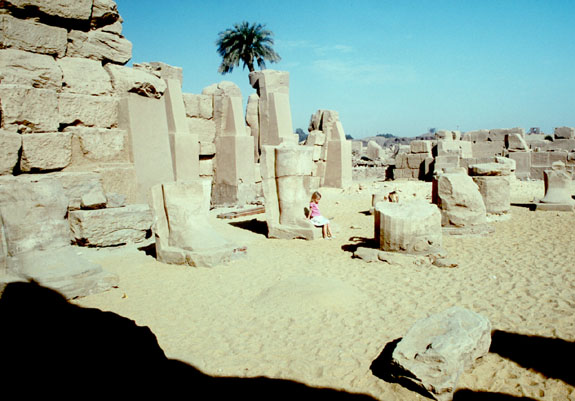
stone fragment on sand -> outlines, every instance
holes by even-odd
[[[473,181],[471,177],[465,174],[455,173],[444,173],[434,179],[433,186],[434,203],[438,205],[441,211],[442,217],[442,226],[466,227],[486,224],[486,210],[484,202],[477,185]]]
[[[396,346],[392,356],[392,363],[397,366],[396,377],[409,382],[428,391],[437,399],[441,401],[451,401],[460,376],[464,370],[472,366],[475,360],[487,354],[491,343],[491,325],[488,319],[479,314],[460,307],[453,307],[442,312],[416,322]]]
[[[121,208],[117,208],[93,210],[78,210],[69,212],[69,221],[74,243],[85,246],[96,246],[103,247],[143,241],[148,235],[153,221],[152,214],[148,205],[136,204]]]
[[[434,258],[432,264],[435,266],[445,268],[454,268],[458,266],[458,262],[452,259],[446,258]]]

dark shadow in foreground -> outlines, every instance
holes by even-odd
[[[110,395],[149,396],[161,391],[163,399],[169,399],[171,394],[188,396],[193,399],[211,399],[215,400],[242,399],[262,400],[287,398],[308,400],[374,400],[367,395],[346,393],[332,389],[314,388],[293,381],[264,378],[212,377],[185,363],[167,358],[157,342],[157,338],[148,327],[138,325],[133,321],[113,313],[91,308],[83,308],[69,303],[57,292],[33,283],[19,283],[7,284],[0,299],[0,343],[2,347],[0,362],[3,373],[2,382],[3,392],[15,391],[19,394],[66,395]]]
[[[266,221],[262,221],[257,219],[253,219],[249,220],[233,222],[228,223],[235,227],[236,227],[251,231],[257,234],[260,234],[267,237],[268,229]]]
[[[522,207],[527,208],[532,211],[535,211],[537,206],[535,203],[512,203],[509,205],[517,207]]]
[[[527,397],[517,397],[509,394],[501,393],[496,393],[479,391],[475,391],[467,389],[457,390],[454,394],[453,401],[536,401],[535,399]]]
[[[575,385],[575,369],[570,365],[575,358],[575,343],[556,338],[549,338],[537,336],[532,336],[496,330],[492,334],[492,340],[490,352],[498,354],[503,357],[511,360],[526,368],[535,370],[550,378],[554,378],[559,379],[571,385]]]

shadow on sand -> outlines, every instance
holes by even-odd
[[[377,249],[378,245],[377,241],[373,238],[355,236],[349,238],[349,241],[354,242],[351,244],[346,244],[342,245],[341,250],[348,252],[353,253],[360,247],[372,248]]]
[[[157,342],[157,338],[148,327],[138,325],[133,321],[113,313],[90,308],[83,308],[69,303],[59,293],[36,284],[19,282],[7,284],[0,299],[0,343],[3,347],[0,362],[3,372],[2,383],[3,391],[9,394],[13,390],[19,395],[35,393],[45,396],[49,394],[82,396],[109,395],[148,396],[161,392],[163,399],[170,399],[171,395],[186,396],[195,399],[243,399],[262,400],[287,398],[309,400],[374,400],[367,395],[353,394],[326,388],[313,388],[297,382],[261,377],[254,378],[212,377],[185,363],[167,358]]]
[[[262,221],[257,219],[253,219],[249,220],[233,222],[228,223],[235,227],[236,227],[251,231],[257,234],[260,234],[267,237],[268,229],[266,221]]]
[[[538,336],[532,336],[496,330],[492,333],[492,340],[490,352],[496,353],[505,358],[513,361],[526,368],[535,370],[550,378],[559,379],[571,385],[575,386],[575,369],[570,365],[575,358],[575,343],[556,338],[550,338]]]
[[[512,203],[510,204],[511,206],[527,208],[532,211],[535,211],[537,206],[535,203],[529,202],[531,203]]]

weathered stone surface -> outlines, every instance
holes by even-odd
[[[21,171],[26,172],[37,170],[41,171],[62,169],[69,165],[71,160],[71,134],[65,133],[46,133],[44,134],[26,134],[22,136],[22,153],[20,163],[20,167]]]
[[[571,184],[572,178],[571,174],[566,171],[565,164],[559,161],[552,164],[552,168],[544,171],[545,196],[541,201],[542,203],[565,204],[573,205],[575,201],[571,198]]]
[[[200,171],[199,170],[200,177],[212,177],[214,174],[214,163],[213,158],[209,159],[200,159],[200,161],[199,165]]]
[[[250,133],[254,140],[254,160],[259,160],[259,97],[256,93],[249,95],[246,107],[246,123],[250,129]]]
[[[0,175],[4,175],[11,174],[18,163],[20,150],[22,145],[21,135],[16,133],[0,130]]]
[[[158,260],[165,263],[180,264],[187,264],[191,266],[202,266],[209,267],[227,262],[236,257],[246,254],[246,247],[237,247],[221,236],[212,228],[207,219],[209,210],[211,185],[209,180],[191,180],[184,182],[169,183],[156,185],[151,190],[151,197],[155,220],[154,231],[156,242],[156,249]]]
[[[133,204],[139,202],[138,193],[138,185],[136,171],[134,164],[130,163],[118,163],[104,166],[100,166],[94,169],[100,178],[104,192],[105,193],[117,193],[125,196],[127,204]]]
[[[192,135],[198,135],[200,142],[204,142],[213,143],[215,139],[216,133],[216,126],[214,120],[208,120],[200,118],[187,118],[188,125],[189,131]]]
[[[112,84],[115,92],[119,95],[125,94],[126,92],[136,93],[142,96],[156,98],[161,98],[165,91],[167,86],[165,81],[146,71],[113,64],[108,64],[104,67],[109,73],[112,79]]]
[[[183,81],[183,69],[179,67],[172,66],[162,62],[150,62],[146,63],[135,63],[133,66],[134,69],[138,69],[143,70],[152,74],[161,79],[166,80],[174,80],[178,82],[178,86],[181,88]]]
[[[435,137],[437,140],[444,141],[450,141],[454,140],[454,136],[453,131],[447,130],[439,130],[435,132]]]
[[[109,208],[117,208],[126,206],[126,196],[122,194],[116,193],[107,193],[106,196],[106,207]]]
[[[433,200],[440,208],[442,215],[442,226],[446,226],[465,227],[484,224],[486,221],[486,209],[481,195],[477,186],[469,175],[458,173],[445,173],[438,176],[433,183]]]
[[[399,342],[392,354],[392,363],[397,368],[393,375],[399,378],[412,382],[416,386],[421,387],[433,394],[435,398],[441,401],[451,400],[461,374],[466,368],[470,368],[475,360],[487,354],[491,343],[491,325],[488,319],[476,313],[460,307],[453,307],[445,311],[416,322]]]
[[[515,159],[508,157],[496,156],[495,158],[496,162],[508,166],[509,170],[512,172],[516,171],[517,167],[517,163]]]
[[[151,211],[148,205],[137,204],[128,206],[121,208],[117,208],[93,210],[78,210],[69,212],[69,221],[74,243],[84,246],[96,246],[103,247],[143,241],[148,235],[152,225],[153,219]]]
[[[411,153],[425,153],[431,155],[432,147],[432,142],[428,140],[415,140],[410,142],[410,149]]]
[[[7,14],[0,14],[0,48],[4,49],[9,48],[28,51],[35,53],[53,55],[59,57],[63,57],[66,52],[67,40],[67,32],[65,28],[51,26],[35,22],[31,20],[27,20],[15,18]]]
[[[62,86],[62,72],[53,57],[45,54],[36,54],[24,51],[13,49],[2,49],[0,52],[0,82],[4,85],[16,85],[26,87],[30,87],[55,90],[59,91]]]
[[[375,235],[380,249],[386,251],[394,251],[410,253],[423,253],[430,252],[441,247],[442,241],[441,214],[437,206],[423,201],[413,201],[400,203],[386,202],[380,202],[375,205]]]
[[[48,89],[40,89],[11,85],[0,85],[0,100],[4,129],[15,132],[50,132],[57,131],[59,127],[58,116],[58,95],[54,90]]]
[[[81,125],[90,127],[111,128],[118,126],[119,114],[119,98],[111,96],[94,96],[75,94],[62,93],[59,97],[58,108],[59,122],[64,125]]]
[[[87,32],[73,30],[68,33],[67,37],[68,45],[66,55],[70,57],[77,57],[88,58],[96,60],[110,61],[122,65],[128,62],[132,56],[132,46],[131,42],[121,36],[111,33],[99,30]]]
[[[102,95],[111,93],[112,87],[110,76],[102,66],[101,62],[89,59],[74,57],[66,57],[58,59],[58,63],[63,73],[62,90],[65,92],[92,95]]]
[[[209,95],[193,94],[188,93],[184,93],[183,96],[186,113],[187,117],[195,118],[199,118],[208,120],[213,118],[213,96]]]
[[[129,162],[129,150],[127,144],[127,134],[125,130],[88,127],[67,127],[63,130],[72,134],[72,147],[73,151],[71,164],[75,166],[113,162]]]
[[[8,3],[17,8],[25,10],[25,9],[30,8],[35,9],[44,14],[55,17],[88,21],[92,12],[92,0],[76,0],[72,1],[52,0],[7,0]]]
[[[97,209],[101,209],[106,207],[107,199],[103,192],[99,190],[94,189],[94,190],[82,195],[81,202],[81,209],[86,210]]]
[[[113,0],[93,0],[92,12],[91,17],[91,25],[95,28],[119,24],[121,27],[121,22],[122,20],[118,12],[116,2]],[[121,31],[117,33],[121,33]]]
[[[485,129],[481,130],[478,130],[465,132],[462,136],[462,140],[465,141],[469,141],[473,143],[478,142],[483,142],[487,141],[489,133],[489,130]]]
[[[557,139],[575,139],[575,128],[573,127],[567,127],[563,126],[565,127],[556,127],[554,130],[554,138]]]
[[[470,175],[475,176],[509,176],[511,173],[511,169],[510,165],[501,163],[480,163],[469,166]]]
[[[530,148],[522,135],[515,133],[513,134],[507,134],[505,137],[505,143],[507,148],[511,151],[530,151]]]
[[[369,159],[373,160],[377,160],[380,158],[382,151],[382,147],[376,142],[372,140],[370,140],[367,145],[366,154]]]
[[[477,185],[485,205],[487,213],[499,215],[510,212],[510,184],[509,177],[505,176],[476,176],[472,179]]]

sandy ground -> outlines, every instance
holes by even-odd
[[[212,221],[223,234],[248,247],[248,257],[214,268],[197,268],[161,264],[141,250],[142,244],[110,249],[84,249],[83,255],[120,276],[120,285],[116,289],[72,301],[77,305],[111,311],[151,328],[167,356],[192,365],[209,375],[243,377],[264,376],[293,380],[313,386],[336,388],[351,392],[368,394],[379,400],[422,400],[427,399],[396,384],[384,381],[373,375],[369,367],[387,343],[404,335],[416,320],[456,305],[470,309],[487,317],[498,335],[493,337],[500,352],[491,352],[460,377],[456,399],[477,392],[504,394],[542,400],[575,400],[573,369],[557,369],[575,347],[575,213],[532,211],[521,205],[543,195],[543,181],[513,182],[511,220],[491,223],[496,232],[484,237],[444,236],[444,249],[460,265],[456,268],[405,266],[371,263],[352,258],[352,251],[359,244],[373,238],[373,216],[364,213],[371,207],[371,195],[386,187],[400,190],[400,200],[412,197],[430,198],[431,183],[397,181],[355,183],[350,189],[323,189],[320,208],[325,216],[332,217],[336,239],[311,241],[267,239],[263,214],[234,220],[218,220],[212,210]]]

